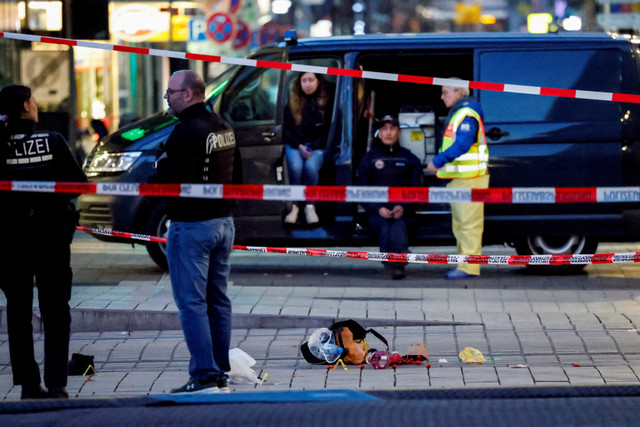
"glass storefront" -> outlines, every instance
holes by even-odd
[[[19,74],[19,48],[18,44],[10,40],[3,39],[0,39],[0,87],[13,83]],[[20,22],[18,12],[18,2],[11,0],[0,0],[0,31],[17,32],[20,30]]]
[[[557,26],[569,17],[582,19],[582,31],[599,30],[594,16],[605,14],[608,21],[623,23],[640,14],[640,10],[602,6],[602,0],[463,0],[454,2],[443,0],[352,0],[339,2],[326,0],[189,0],[162,1],[142,0],[90,0],[108,4],[109,39],[98,42],[183,52],[241,57],[263,45],[273,43],[287,29],[296,27],[299,36],[388,32],[516,31],[527,32],[527,17],[532,13],[548,13],[552,24]],[[77,133],[85,150],[93,145],[96,136],[166,108],[162,95],[172,71],[190,67],[209,80],[225,68],[222,64],[76,47],[71,51],[65,46],[24,42],[0,38],[0,86],[20,81],[33,87],[44,114],[51,113],[54,123],[64,131],[63,114],[68,116],[69,128],[65,135]],[[70,32],[61,26],[65,15],[63,6],[69,7],[73,0],[24,1],[0,0],[0,30],[69,37]]]

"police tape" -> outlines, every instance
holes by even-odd
[[[640,187],[591,187],[587,188],[575,187],[523,187],[476,189],[468,188],[424,187],[328,186],[280,185],[224,184],[148,184],[117,182],[86,183],[42,181],[0,181],[0,191],[90,194],[130,196],[155,196],[189,198],[282,201],[368,202],[379,203],[393,202],[406,203],[450,203],[481,202],[495,204],[532,204],[640,202]]]
[[[77,226],[76,229],[91,234],[118,237],[142,241],[153,242],[166,243],[168,238],[125,232],[107,229],[94,228],[90,228],[79,226]]]
[[[577,265],[600,264],[635,263],[640,262],[640,252],[634,252],[610,254],[571,254],[549,255],[460,255],[407,253],[409,254],[375,252],[296,248],[247,246],[243,245],[234,245],[232,249],[252,252],[335,258],[344,258],[374,261],[384,261],[404,263],[443,264],[465,264],[538,266],[547,265]],[[88,233],[125,238],[150,242],[157,242],[166,243],[168,238],[151,236],[105,229],[91,228],[78,226],[77,229]]]
[[[8,39],[104,50],[145,55],[211,62],[260,68],[308,72],[325,75],[331,75],[387,81],[391,81],[429,85],[457,87],[501,92],[603,101],[614,102],[640,103],[640,95],[609,92],[554,88],[535,86],[452,79],[425,76],[411,75],[317,66],[251,59],[189,53],[185,52],[137,47],[70,39],[6,32],[0,32],[0,37]]]

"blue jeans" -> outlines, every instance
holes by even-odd
[[[189,367],[189,374],[192,379],[201,380],[212,377],[221,377],[230,370],[229,357],[229,350],[231,334],[231,303],[226,294],[230,266],[229,259],[234,239],[234,224],[231,216],[198,222],[183,222],[173,221],[169,229],[167,248],[167,257],[174,299],[178,308],[186,343],[191,356]]]
[[[319,181],[319,172],[323,164],[324,158],[324,150],[321,149],[313,150],[311,157],[305,160],[297,149],[286,144],[285,146],[287,163],[289,172],[290,185],[318,185]]]

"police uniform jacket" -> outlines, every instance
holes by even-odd
[[[207,109],[204,103],[198,103],[185,108],[178,116],[180,121],[171,134],[157,163],[157,174],[149,181],[161,183],[188,183],[231,184],[234,180],[234,160],[237,168],[239,159],[234,132],[229,125]],[[175,221],[192,222],[231,216],[234,201],[226,199],[204,199],[171,197],[166,200],[168,218]]]
[[[24,119],[10,121],[4,136],[3,148],[0,153],[0,180],[17,181],[46,181],[69,182],[87,182],[86,176],[73,157],[63,136],[56,132],[35,130],[35,121]],[[49,213],[67,209],[69,202],[78,194],[59,193],[8,192],[2,191],[0,195],[3,213],[14,213],[29,212],[31,216],[35,212]]]
[[[357,185],[368,186],[411,187],[417,187],[422,185],[422,166],[419,159],[407,149],[400,146],[399,141],[391,146],[387,146],[378,141],[360,162],[356,181]],[[391,209],[396,205],[400,204],[408,215],[413,212],[413,204],[407,203],[388,203],[361,203],[368,214],[377,214],[381,206]]]

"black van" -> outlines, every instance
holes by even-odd
[[[639,47],[628,39],[602,34],[576,34],[460,33],[456,34],[372,35],[295,40],[262,49],[249,57],[261,60],[399,74],[450,77],[486,82],[619,93],[640,94]],[[488,91],[474,91],[483,106],[490,154],[491,187],[607,187],[640,185],[640,105],[623,103]],[[330,133],[321,178],[322,185],[352,185],[359,160],[364,156],[376,126],[364,113],[372,109],[376,117],[398,113],[402,130],[401,142],[421,158],[425,166],[436,151],[435,134],[447,111],[440,98],[440,86],[339,76],[324,76],[335,90]],[[599,204],[486,204],[485,244],[511,243],[519,254],[566,253],[595,253],[598,241],[636,240],[640,234],[640,203],[603,203]],[[297,72],[263,68],[232,66],[208,84],[208,104],[234,127],[242,151],[245,184],[287,184],[288,178],[282,140],[282,120],[290,85]],[[318,227],[288,226],[283,223],[287,201],[239,201],[235,214],[238,244],[281,246],[369,245],[374,243],[367,232],[361,207],[350,203],[317,203],[321,222]],[[168,137],[176,120],[160,113],[104,137],[89,155],[85,169],[92,181],[145,182],[152,171],[156,147]],[[83,195],[79,199],[80,225],[155,235],[165,235],[168,224],[159,198]],[[419,207],[419,221],[413,244],[449,244],[453,242],[448,204],[425,204]],[[166,267],[162,244],[148,244],[149,253],[158,265]],[[425,174],[425,186],[443,185],[438,179]]]

